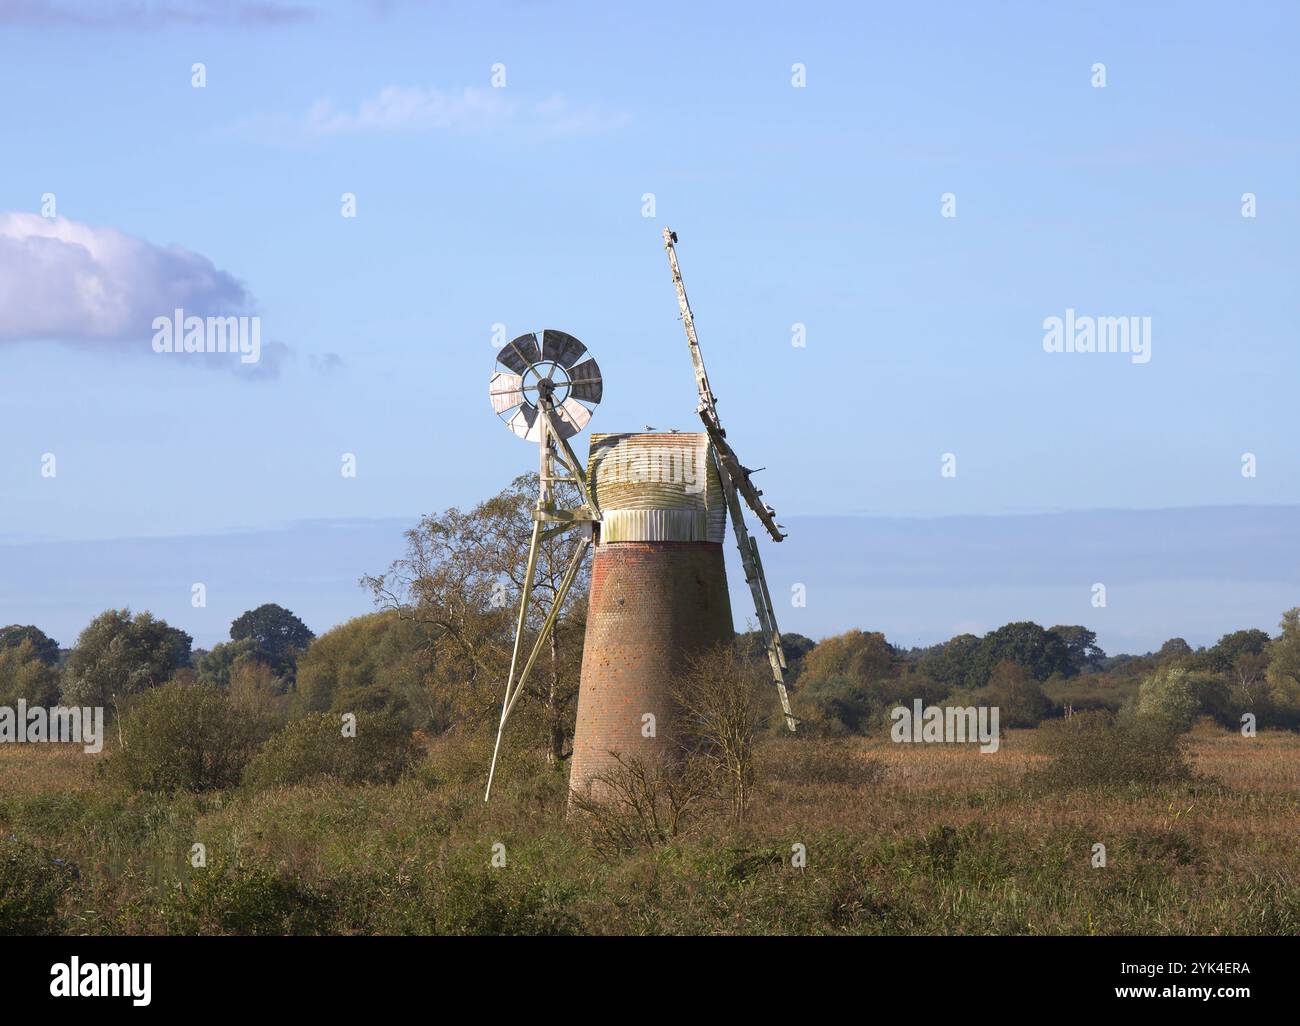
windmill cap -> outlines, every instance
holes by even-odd
[[[706,433],[642,433],[592,434],[588,464],[589,484],[602,513],[601,543],[624,541],[702,541],[722,543],[725,530],[725,498]]]

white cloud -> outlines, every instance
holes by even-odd
[[[355,132],[463,128],[495,122],[511,115],[514,108],[497,91],[466,88],[458,93],[388,85],[372,99],[364,100],[355,112],[337,111],[328,100],[318,100],[307,113],[305,124],[307,133],[318,135]]]
[[[243,26],[291,24],[312,19],[316,14],[308,7],[265,0],[106,0],[58,2],[51,0],[0,0],[0,24],[136,29],[152,29],[180,26],[235,24]]]
[[[237,278],[216,268],[208,258],[178,246],[161,247],[108,227],[94,226],[64,218],[48,219],[32,213],[0,213],[0,341],[52,339],[75,342],[147,341],[153,317],[169,315],[176,307],[198,316],[247,312],[252,298]]]
[[[281,143],[343,136],[435,132],[485,133],[504,132],[536,138],[597,134],[623,126],[626,116],[589,105],[576,105],[560,94],[541,100],[523,98],[507,90],[470,87],[454,90],[388,85],[353,108],[343,108],[326,98],[317,99],[304,114],[294,117],[275,115],[250,118],[234,128],[264,141]]]

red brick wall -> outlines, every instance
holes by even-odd
[[[577,789],[612,763],[610,749],[645,759],[669,755],[666,729],[672,717],[670,694],[674,679],[681,672],[689,656],[734,634],[721,544],[706,542],[612,542],[595,548],[570,780],[570,787]],[[652,712],[656,718],[656,738],[642,737],[643,714]]]

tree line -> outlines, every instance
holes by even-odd
[[[0,628],[0,703],[99,705],[120,717],[136,698],[168,682],[211,687],[280,724],[319,713],[379,712],[413,731],[479,733],[494,727],[510,657],[536,491],[536,475],[524,475],[499,494],[467,510],[452,509],[426,516],[406,534],[405,552],[383,572],[363,578],[377,609],[316,636],[292,611],[270,602],[233,620],[228,640],[207,651],[193,649],[191,635],[148,613],[113,608],[94,618],[67,652],[33,624]],[[1230,726],[1250,712],[1260,725],[1300,729],[1300,608],[1285,612],[1276,637],[1256,628],[1231,632],[1212,646],[1194,649],[1179,637],[1144,655],[1107,656],[1085,626],[1012,622],[980,636],[964,633],[932,647],[893,646],[881,632],[853,630],[815,642],[799,634],[784,635],[795,711],[808,733],[861,734],[880,728],[892,707],[913,702],[999,705],[1004,726],[1029,726],[1077,711],[1159,704],[1186,718],[1207,714]],[[588,569],[576,581],[511,729],[531,740],[557,765],[569,756],[584,637]],[[543,543],[533,601],[524,618],[527,633],[538,630],[569,561],[573,542],[562,534]],[[762,662],[763,642],[753,633],[739,635],[738,651]],[[771,688],[761,698],[771,730],[780,729]]]

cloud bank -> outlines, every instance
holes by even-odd
[[[208,258],[178,246],[161,247],[108,227],[94,226],[64,218],[48,219],[32,213],[0,213],[0,341],[47,340],[103,344],[148,341],[153,318],[180,308],[199,317],[246,313],[252,305],[251,295],[237,278],[215,267]]]

